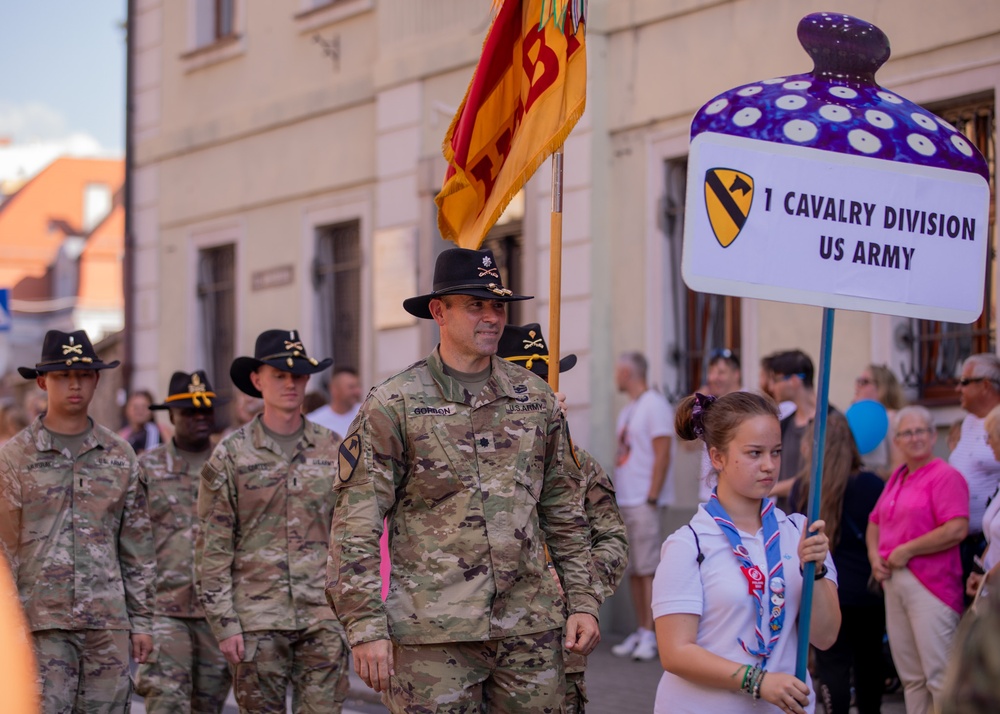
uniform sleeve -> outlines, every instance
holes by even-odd
[[[400,416],[394,408],[383,404],[375,394],[369,396],[341,446],[338,470],[335,486],[336,500],[330,537],[330,552],[327,565],[326,598],[344,627],[351,646],[370,641],[389,638],[388,621],[381,596],[382,582],[380,571],[381,556],[379,540],[383,530],[383,519],[395,502],[395,490],[406,475],[405,449]]]
[[[133,460],[129,478],[129,483],[119,536],[118,548],[127,609],[133,633],[151,634],[154,602],[156,567],[152,528],[148,510],[148,494],[146,477],[137,461]]]
[[[203,468],[198,493],[199,532],[196,545],[196,587],[210,626],[218,641],[243,633],[233,602],[232,568],[234,560],[236,510],[231,489],[233,464],[225,455],[225,447],[220,445]]]
[[[590,527],[591,551],[595,572],[603,588],[603,598],[607,599],[616,591],[628,562],[628,544],[625,527],[616,502],[613,486],[606,472],[592,456],[583,450],[578,450],[586,487],[584,507]]]
[[[18,572],[18,554],[22,505],[21,500],[20,483],[15,471],[6,458],[0,456],[0,544],[9,563],[13,577],[16,583]]]
[[[653,579],[651,604],[654,619],[671,614],[690,614],[702,617],[704,609],[704,594],[700,567],[697,561],[698,551],[689,528],[684,526],[665,541],[661,549],[661,557]]]
[[[590,552],[589,531],[584,505],[582,475],[566,466],[568,440],[564,420],[557,404],[553,398],[553,407],[549,417],[545,459],[545,472],[538,506],[539,522],[568,601],[570,615],[578,612],[591,614],[597,619],[599,607],[603,599],[603,593],[595,574]]]

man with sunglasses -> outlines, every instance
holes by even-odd
[[[985,540],[982,533],[983,517],[988,500],[994,495],[1000,482],[1000,466],[986,441],[985,416],[996,406],[1000,405],[1000,358],[991,352],[971,355],[964,363],[956,388],[960,396],[961,407],[968,412],[962,423],[960,439],[949,458],[949,463],[964,476],[969,486],[970,500],[968,535],[961,545],[961,550],[964,580],[974,570],[974,557],[981,555],[985,547]]]

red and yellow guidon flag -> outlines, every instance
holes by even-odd
[[[584,111],[586,96],[586,56],[584,38],[585,0],[502,0],[484,43],[482,54],[465,96],[443,142],[443,153],[449,165],[442,188],[435,200],[439,209],[438,224],[442,237],[464,248],[477,249],[512,199],[548,155],[561,146]]]

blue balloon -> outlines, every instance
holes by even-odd
[[[888,433],[889,421],[887,411],[881,403],[873,400],[863,400],[853,403],[845,414],[858,449],[861,454],[866,454],[874,450],[884,439]]]

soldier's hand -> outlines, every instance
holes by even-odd
[[[219,642],[219,647],[228,663],[235,664],[242,662],[245,652],[243,634],[238,634],[224,639]]]
[[[353,662],[355,671],[365,684],[378,693],[389,689],[389,677],[394,674],[391,640],[376,640],[359,644],[352,648]]]
[[[153,648],[153,640],[151,635],[134,633],[130,634],[130,638],[132,651],[132,657],[137,663],[141,664],[145,663]]]
[[[566,634],[565,649],[587,656],[597,645],[601,638],[598,622],[592,615],[585,613],[575,613],[569,616],[566,625]]]

